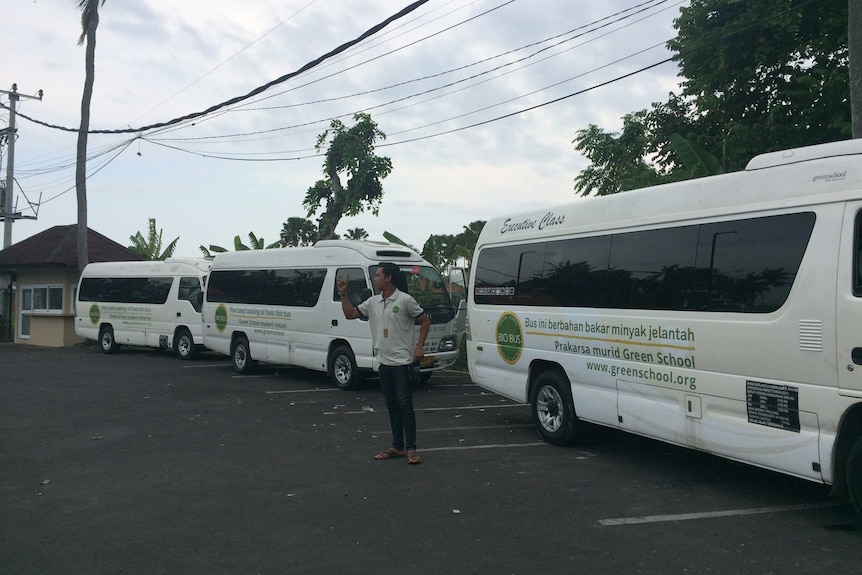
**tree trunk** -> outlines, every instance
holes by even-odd
[[[328,202],[325,210],[320,219],[318,230],[318,240],[323,240],[332,239],[335,233],[335,230],[343,214],[344,192],[336,169],[331,167],[329,175],[330,183],[333,192],[332,199]]]
[[[862,0],[848,0],[848,41],[851,109],[852,127],[852,138],[862,138]]]
[[[89,262],[88,257],[88,232],[86,182],[86,163],[90,110],[94,81],[94,66],[96,42],[96,30],[99,22],[98,13],[98,4],[94,4],[94,13],[86,32],[85,80],[81,106],[81,120],[78,134],[77,147],[76,178],[77,213],[77,262],[80,273]]]

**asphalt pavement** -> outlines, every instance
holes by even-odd
[[[52,350],[0,343],[0,575],[57,574],[395,574],[741,573],[853,573],[862,570],[862,530],[848,503],[830,498],[826,487],[603,428],[591,428],[579,445],[565,449],[543,444],[530,421],[529,409],[473,386],[465,373],[439,372],[415,396],[423,464],[410,466],[403,458],[376,462],[371,456],[389,445],[388,421],[377,381],[371,379],[361,391],[338,391],[318,372],[263,364],[255,376],[235,375],[229,359],[209,353],[185,362],[169,353],[135,348],[106,356],[92,346]]]

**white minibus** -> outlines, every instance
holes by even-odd
[[[427,381],[433,371],[448,367],[457,360],[458,350],[452,301],[438,271],[411,249],[386,242],[327,240],[317,242],[314,246],[219,253],[214,258],[203,307],[204,343],[207,348],[231,356],[237,373],[251,373],[259,361],[296,366],[326,372],[339,389],[353,389],[362,384],[363,372],[377,369],[367,320],[345,320],[336,286],[336,279],[349,278],[348,291],[350,301],[356,305],[372,294],[374,274],[380,262],[389,261],[397,264],[406,276],[408,292],[417,300],[431,320],[431,328],[424,345],[425,357],[420,368],[423,381]]]
[[[862,139],[759,155],[751,160],[744,171],[576,201],[557,207],[493,219],[484,226],[475,250],[468,294],[467,364],[474,383],[529,406],[540,434],[551,444],[575,442],[589,421],[833,486],[835,494],[849,494],[857,511],[862,512]]]
[[[79,337],[98,341],[103,353],[115,353],[121,344],[171,349],[182,359],[191,359],[203,345],[201,310],[204,289],[210,265],[209,260],[190,258],[170,258],[164,261],[101,262],[88,264],[82,273],[77,290],[75,330]]]

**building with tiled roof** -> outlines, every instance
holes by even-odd
[[[53,227],[10,246],[0,251],[0,340],[24,344],[60,347],[77,344],[82,340],[75,335],[74,324],[76,291],[79,278],[77,256],[77,224]],[[89,262],[142,260],[141,255],[88,228],[88,252]]]

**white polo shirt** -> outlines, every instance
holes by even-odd
[[[408,365],[413,362],[416,342],[414,319],[425,312],[412,296],[396,289],[386,300],[381,294],[373,296],[357,306],[358,311],[369,319],[375,353],[380,364],[389,366]]]

